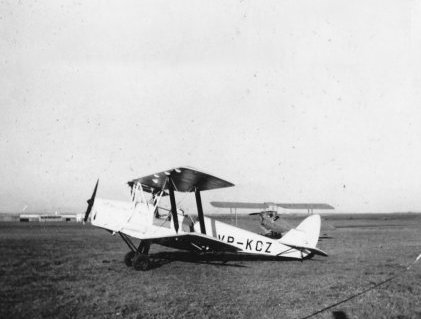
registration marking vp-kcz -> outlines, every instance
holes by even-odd
[[[264,250],[264,252],[269,253],[271,253],[270,248],[272,244],[271,242],[265,242],[258,240],[256,241],[252,239],[246,239],[246,242],[245,249],[248,250],[252,251],[254,247],[254,250],[259,252]],[[233,236],[227,236],[227,243],[234,243],[235,240]],[[222,235],[222,236],[218,234],[218,239],[224,242],[225,236],[226,235]],[[239,241],[235,242],[239,245],[244,245],[244,243],[242,242],[237,242]]]

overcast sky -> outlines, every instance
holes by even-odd
[[[19,211],[28,204],[27,211],[84,210],[97,178],[101,178],[98,196],[126,200],[129,192],[125,183],[130,179],[181,165],[190,165],[237,184],[234,188],[212,191],[202,195],[203,201],[218,200],[297,202],[326,202],[345,212],[421,211],[421,21],[421,2],[413,0],[305,1],[52,1],[3,1],[0,5],[0,168],[0,211]]]

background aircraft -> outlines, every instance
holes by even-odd
[[[234,209],[236,221],[237,224],[237,209],[262,209],[262,211],[250,213],[249,215],[259,215],[261,219],[260,225],[266,233],[263,235],[274,238],[281,238],[283,234],[284,234],[293,228],[290,224],[280,217],[277,208],[281,208],[295,210],[307,210],[308,214],[313,214],[314,209],[321,210],[334,209],[334,207],[328,204],[322,203],[285,203],[263,202],[262,203],[256,202],[233,202],[211,201],[211,205],[218,208],[229,208],[231,213]]]

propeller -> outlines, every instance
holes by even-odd
[[[93,193],[90,199],[88,201],[87,199],[88,206],[85,215],[84,219],[84,223],[88,222],[87,221],[93,206],[95,199],[98,186],[99,182],[99,179],[98,179],[95,186]]]

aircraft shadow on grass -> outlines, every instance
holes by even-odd
[[[196,254],[189,252],[176,251],[172,252],[161,252],[150,254],[150,269],[159,268],[169,263],[178,261],[199,264],[206,264],[214,266],[228,267],[247,268],[247,266],[243,264],[239,264],[238,262],[249,261],[296,261],[296,260],[287,258],[268,256],[268,257],[259,255],[253,256],[254,255],[231,254],[227,253],[223,254]],[[309,259],[312,261],[321,261],[317,259]]]

